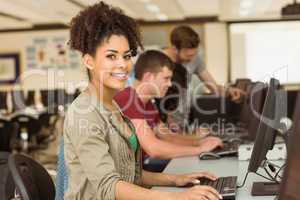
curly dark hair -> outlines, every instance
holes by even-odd
[[[95,55],[96,49],[104,40],[109,39],[113,35],[121,35],[127,38],[132,55],[136,56],[138,47],[142,47],[140,48],[143,49],[139,28],[137,22],[132,18],[124,14],[122,10],[118,8],[113,7],[101,1],[101,2],[88,7],[82,11],[76,16],[71,20],[70,39],[69,43],[72,49],[80,51],[82,55],[89,54],[93,56]]]

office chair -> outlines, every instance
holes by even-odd
[[[11,121],[14,122],[18,123],[17,138],[19,142],[19,148],[24,151],[29,151],[33,150],[38,149],[37,142],[37,136],[41,130],[41,126],[37,118],[28,114],[17,114],[11,118]]]
[[[35,91],[33,90],[29,90],[27,94],[27,97],[25,102],[26,106],[31,107],[31,106],[35,106]]]
[[[65,105],[66,103],[66,91],[63,89],[55,89],[55,103],[57,106],[61,105]]]
[[[21,90],[13,90],[12,92],[11,90],[12,104],[13,112],[21,110],[24,110],[26,107],[25,103],[25,99],[24,92]]]
[[[75,99],[80,95],[81,91],[79,88],[77,88],[74,93],[74,99]]]
[[[4,111],[6,112],[8,111],[7,100],[7,92],[5,91],[0,91],[0,111]]]
[[[9,121],[5,119],[0,118],[0,151],[5,151],[9,152],[10,150],[10,136],[11,126]]]
[[[8,160],[10,153],[8,152],[0,152],[0,199],[3,200],[1,199],[5,200],[14,198],[15,185],[8,167]]]
[[[55,187],[53,182],[50,176],[46,170],[38,163],[32,159],[26,156],[18,154],[10,155],[8,161],[8,165],[18,192],[22,200],[55,200]]]
[[[13,145],[15,141],[14,138],[15,138],[17,134],[18,124],[3,118],[0,118],[0,151],[11,152],[13,148]]]

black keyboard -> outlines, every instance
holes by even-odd
[[[210,186],[216,189],[224,199],[235,199],[236,194],[237,182],[237,177],[235,176],[230,176],[228,177],[221,177],[219,178],[215,181],[205,178],[200,178],[200,184]]]

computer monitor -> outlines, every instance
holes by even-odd
[[[249,141],[254,141],[256,137],[257,130],[259,126],[260,121],[260,117],[262,113],[263,104],[265,99],[267,87],[267,84],[265,84],[261,82],[256,82],[249,86],[250,91],[249,96],[246,100],[247,102],[247,107],[248,105],[245,115],[247,115],[246,119],[248,120],[247,126],[247,130],[248,134],[246,139],[251,140]]]
[[[287,113],[287,96],[285,91],[279,89],[279,81],[272,78],[270,81],[266,97],[263,108],[263,111],[260,120],[259,126],[257,131],[256,138],[253,149],[248,168],[248,173],[251,172],[255,173],[261,176],[265,176],[257,172],[259,168],[267,158],[266,159],[267,152],[273,148],[275,141],[276,135],[276,131],[279,127],[280,121],[281,118],[286,117]],[[256,196],[267,195],[273,195],[278,194],[279,184],[275,182],[269,182],[254,182],[252,189],[252,195]]]
[[[299,200],[300,198],[300,176],[299,172],[300,166],[300,147],[299,143],[300,139],[300,115],[297,115],[297,113],[300,113],[300,95],[298,95],[296,106],[295,111],[294,109],[293,124],[295,125],[292,132],[291,132],[289,140],[289,146],[286,166],[283,178],[281,185],[279,197],[279,200]]]
[[[260,120],[259,126],[257,132],[255,141],[253,149],[248,168],[248,172],[252,172],[256,173],[258,169],[261,165],[263,160],[265,160],[267,152],[273,147],[269,146],[274,143],[273,142],[275,135],[274,128],[276,123],[275,121],[276,99],[276,91],[279,87],[279,82],[275,79],[271,79],[268,89],[263,108],[263,111]]]

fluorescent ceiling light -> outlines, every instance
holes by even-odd
[[[165,21],[168,20],[168,16],[166,14],[160,13],[161,14],[157,14],[157,18],[161,21]]]
[[[151,3],[147,3],[149,4],[146,4],[146,9],[151,12],[155,13],[159,13],[160,12],[160,8],[156,5]]]
[[[240,16],[244,16],[243,17],[251,15],[250,14],[250,10],[248,9],[241,9],[239,12]]]
[[[144,3],[149,3],[151,1],[149,0],[139,0]]]
[[[240,8],[243,9],[248,9],[253,6],[253,1],[249,0],[244,0],[240,2]]]

